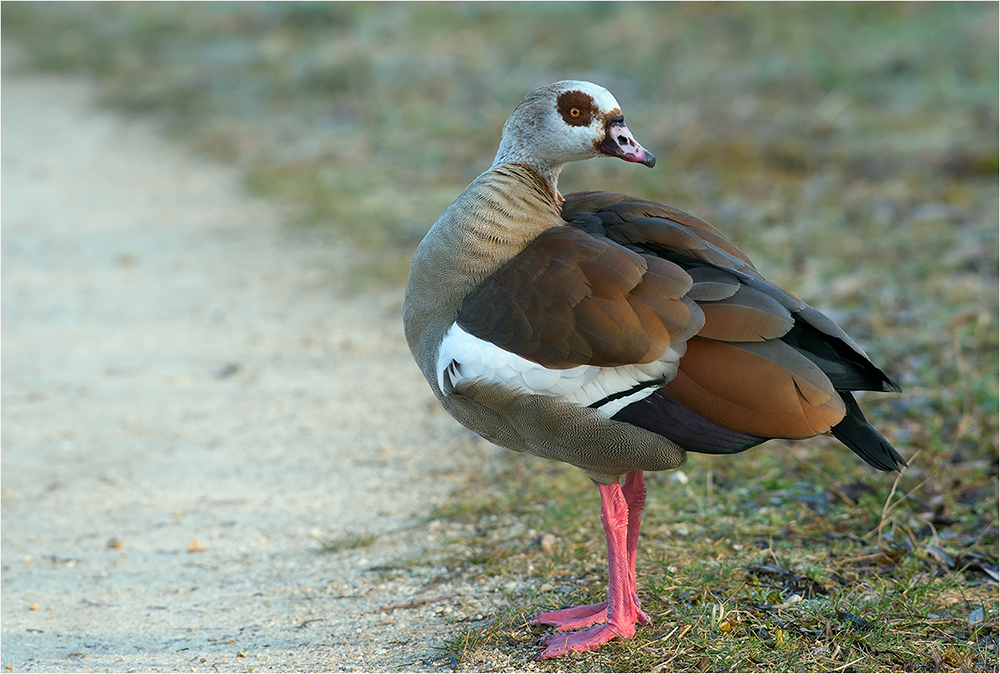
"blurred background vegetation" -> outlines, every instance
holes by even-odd
[[[902,396],[864,396],[871,418],[911,462],[898,493],[915,493],[894,519],[912,540],[943,544],[932,524],[903,517],[931,510],[939,523],[952,521],[951,556],[974,549],[996,561],[998,389],[998,7],[996,3],[529,3],[3,3],[4,43],[17,42],[23,69],[93,75],[107,106],[160,116],[167,130],[199,150],[240,166],[254,191],[295,204],[299,223],[358,248],[358,286],[402,288],[411,251],[437,216],[492,159],[504,120],[527,90],[564,78],[593,80],[615,93],[638,140],[658,156],[655,170],[603,160],[570,165],[562,176],[561,189],[608,189],[668,202],[711,221],[752,257],[764,275],[836,318],[905,389]],[[794,450],[825,472],[829,485],[870,484],[876,517],[892,479],[870,474],[847,452],[826,452],[834,443],[819,439],[805,448],[757,450],[746,460],[692,457],[687,470],[720,485],[748,484],[780,490],[813,473],[788,465],[781,455]],[[738,511],[763,494],[756,492],[719,507]],[[492,511],[515,505],[493,500]]]

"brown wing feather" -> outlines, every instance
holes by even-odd
[[[746,286],[740,286],[736,293],[720,301],[705,301],[699,303],[706,317],[705,325],[698,335],[712,339],[739,342],[761,341],[783,337],[795,324],[791,313],[776,300],[760,290]]]
[[[691,300],[683,299],[692,284],[690,276],[676,264],[638,253],[570,227],[558,227],[544,233],[467,297],[459,312],[458,323],[467,332],[550,368],[568,368],[583,364],[611,366],[650,362],[660,357],[674,342],[682,343],[702,326],[702,314]]]
[[[823,373],[805,357],[779,341],[767,342],[768,347],[774,347],[772,354],[747,350],[744,346],[695,337],[688,342],[687,352],[682,359],[677,377],[667,385],[667,391],[676,400],[714,423],[745,433],[766,437],[805,438],[825,432],[842,420],[846,412],[843,402]]]

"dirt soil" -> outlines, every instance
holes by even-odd
[[[248,196],[234,170],[203,159],[164,139],[154,123],[101,111],[85,81],[4,75],[2,107],[2,666],[13,671],[440,670],[449,666],[437,647],[463,624],[476,624],[502,597],[502,588],[464,585],[441,569],[418,562],[432,556],[439,531],[428,510],[499,452],[459,428],[438,406],[406,350],[400,323],[401,289],[383,293],[360,291],[349,281],[351,249],[288,226],[288,209]],[[324,553],[330,540],[359,546]]]

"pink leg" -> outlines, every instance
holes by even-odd
[[[638,536],[646,493],[642,471],[634,471],[627,474],[622,490],[628,507],[628,535],[626,540],[629,564],[629,581],[632,587],[632,600],[640,623],[647,625],[651,622],[650,618],[639,609],[639,601],[635,591],[636,583],[635,568]],[[529,621],[533,624],[548,624],[557,626],[556,632],[567,632],[607,621],[607,601],[597,603],[538,613]]]
[[[632,592],[631,597],[638,621],[644,625],[648,625],[652,622],[647,614],[640,610],[640,604],[637,594],[636,565],[638,538],[642,514],[646,497],[646,488],[642,471],[637,470],[627,474],[623,486],[623,491],[628,507],[628,528],[627,547],[629,567],[629,579]]]
[[[635,560],[641,512],[645,496],[645,488],[641,471],[634,471],[627,476],[624,489],[617,483],[599,486],[602,499],[601,517],[607,540],[609,567],[608,601],[601,603],[542,613],[535,616],[530,622],[556,624],[560,632],[598,623],[604,623],[570,634],[555,634],[542,640],[547,647],[540,657],[542,659],[561,656],[571,651],[590,651],[617,637],[630,638],[634,635],[636,621],[647,624],[650,619],[639,609],[635,586]]]

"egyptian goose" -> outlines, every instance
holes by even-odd
[[[614,638],[629,638],[650,619],[640,608],[635,579],[636,547],[645,494],[643,471],[674,469],[684,463],[687,452],[735,454],[773,438],[805,438],[830,432],[873,467],[886,471],[904,468],[905,460],[866,420],[850,392],[900,390],[835,323],[800,300],[766,281],[745,255],[706,222],[669,206],[620,194],[589,192],[560,195],[556,181],[565,163],[606,155],[653,167],[656,159],[633,138],[615,98],[603,87],[584,81],[561,81],[528,93],[507,120],[493,166],[473,181],[436,221],[414,253],[402,313],[410,351],[440,402],[465,427],[501,446],[581,467],[599,487],[609,560],[608,601],[537,614],[533,623],[554,625],[557,633],[544,639],[544,658],[593,649]]]

